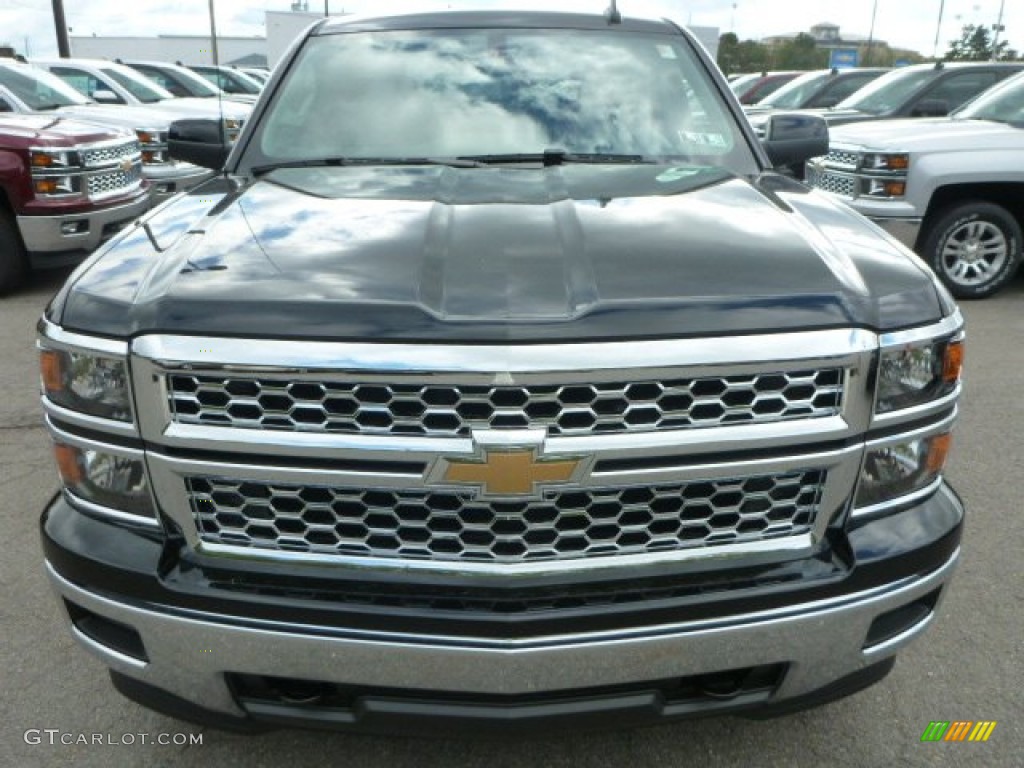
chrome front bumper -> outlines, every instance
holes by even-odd
[[[144,176],[150,183],[150,195],[151,205],[155,207],[179,192],[188,190],[205,181],[214,175],[213,171],[190,164],[175,163],[164,165],[151,165],[143,167]]]
[[[865,649],[865,639],[875,618],[934,593],[950,579],[959,549],[941,567],[927,575],[825,601],[796,604],[783,609],[717,619],[597,633],[505,640],[354,631],[252,620],[241,626],[220,615],[193,613],[186,616],[113,601],[71,583],[46,564],[53,587],[65,600],[104,618],[129,626],[139,633],[149,661],[134,659],[100,644],[68,622],[75,639],[115,671],[212,711],[238,717],[244,715],[224,680],[226,672],[313,680],[374,689],[417,689],[427,691],[506,696],[584,689],[703,674],[740,667],[784,663],[789,668],[771,703],[796,699],[889,658],[932,622],[934,610],[896,636]]]
[[[77,251],[88,252],[93,250],[120,228],[147,211],[150,206],[150,196],[141,195],[130,203],[86,212],[54,216],[18,216],[17,223],[29,254],[45,254]],[[85,231],[66,234],[61,230],[63,224],[83,221],[88,224]]]

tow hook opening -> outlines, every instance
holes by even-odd
[[[866,650],[893,639],[919,625],[931,616],[937,604],[942,588],[939,587],[926,595],[906,604],[876,617],[869,628],[862,649]]]

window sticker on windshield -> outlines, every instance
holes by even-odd
[[[671,45],[659,44],[656,47],[660,56],[665,59],[673,60],[677,58],[676,52]]]
[[[727,146],[726,138],[721,133],[704,133],[680,130],[678,133],[680,139],[687,143],[699,146],[704,146],[714,148],[723,148]]]
[[[668,183],[695,176],[701,173],[703,169],[690,167],[673,167],[665,170],[656,177],[656,180],[663,183]]]

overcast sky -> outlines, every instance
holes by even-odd
[[[622,12],[643,8],[692,24],[717,27],[723,32],[733,30],[743,39],[807,30],[811,25],[825,20],[839,25],[842,31],[867,36],[871,26],[872,7],[877,3],[875,36],[895,47],[906,47],[931,56],[937,27],[940,0],[755,0],[618,0]],[[67,21],[74,35],[118,35],[195,34],[208,27],[206,0],[65,0]],[[57,53],[50,0],[0,0],[0,43],[7,42],[23,53],[27,44],[31,55],[42,56]],[[443,7],[534,7],[601,11],[608,5],[608,0],[552,0],[533,2],[518,0],[452,0],[448,2],[424,0],[330,0],[330,12],[377,12],[387,9],[404,10]],[[264,35],[264,10],[290,10],[290,0],[216,0],[218,34],[230,35]],[[995,24],[1002,0],[946,0],[939,40],[939,51],[943,53],[965,23]],[[1004,0],[1003,21],[1011,48],[1024,49],[1024,1]],[[323,11],[324,0],[309,0],[310,11]]]

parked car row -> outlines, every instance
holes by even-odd
[[[1022,233],[1024,222],[1024,128],[1024,63],[968,62],[938,62],[889,71],[861,69],[811,72],[794,78],[757,104],[743,107],[758,134],[763,136],[773,116],[793,112],[821,117],[829,126],[830,152],[791,170],[814,188],[844,202],[882,227],[900,242],[916,251],[933,269],[955,296],[967,299],[989,297],[1014,277],[1022,260]]]
[[[168,153],[168,134],[171,122],[185,118],[213,118],[219,121],[226,141],[234,142],[251,110],[256,95],[226,93],[191,69],[152,62],[120,62],[80,59],[37,60],[30,63],[0,58],[0,215],[0,294],[16,287],[29,269],[74,263],[145,210],[211,177],[213,172],[190,163],[173,160]],[[165,82],[176,85],[172,91],[147,76],[146,69],[167,74]],[[178,84],[189,83],[188,92]]]

